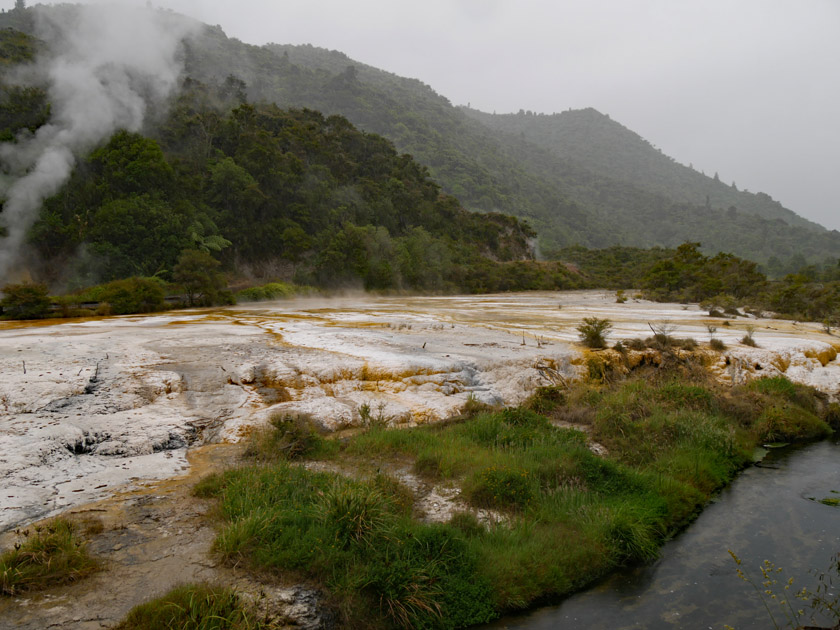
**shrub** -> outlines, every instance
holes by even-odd
[[[634,339],[626,340],[625,343],[626,347],[632,350],[636,351],[640,351],[644,350],[648,347],[646,343],[643,339],[637,338],[632,338]]]
[[[709,343],[710,349],[717,351],[725,351],[727,347],[725,343],[721,340],[717,338],[712,338]]]
[[[272,300],[292,297],[296,294],[296,290],[294,286],[286,283],[276,282],[259,286],[247,288],[236,293],[237,301],[247,302],[256,301]]]
[[[557,386],[545,386],[537,388],[534,394],[530,397],[526,403],[527,407],[537,413],[542,414],[549,413],[559,406],[565,404],[566,400],[566,395],[563,389]]]
[[[126,279],[113,281],[103,286],[99,294],[100,301],[109,305],[109,313],[118,315],[125,314],[154,312],[166,308],[164,285],[163,281],[157,278],[130,277]]]
[[[291,459],[300,459],[314,454],[326,446],[327,441],[320,433],[310,416],[303,414],[290,414],[276,413],[269,418],[269,427],[254,432],[245,452],[247,456],[268,461],[280,458]]]
[[[582,343],[588,347],[597,349],[606,347],[606,335],[612,327],[610,320],[592,317],[583,319],[583,323],[577,327]]]
[[[758,347],[753,337],[756,328],[752,325],[746,325],[745,328],[745,335],[741,340],[741,344],[753,347]]]
[[[816,414],[818,411],[818,403],[813,389],[805,385],[795,383],[783,376],[774,376],[754,380],[748,387],[765,394],[780,397],[788,401],[798,405],[810,412]]]
[[[832,428],[836,430],[840,430],[840,404],[836,403],[829,403],[825,416],[825,420]]]
[[[29,529],[22,531],[23,542],[16,545],[15,549],[3,553],[0,557],[0,595],[15,595],[21,592],[40,590],[51,586],[74,582],[98,570],[100,565],[89,554],[85,543],[77,536],[75,524],[65,519],[57,519],[41,527],[36,527],[32,536]]]
[[[766,442],[786,442],[815,439],[825,437],[833,432],[829,426],[812,413],[796,405],[773,405],[763,411],[756,422],[755,429],[761,441]]]
[[[225,481],[224,476],[218,473],[212,473],[204,477],[196,483],[192,490],[192,495],[201,498],[210,498],[219,496],[222,492],[225,486]]]
[[[620,505],[612,511],[608,529],[608,535],[611,541],[615,546],[620,560],[643,561],[650,561],[658,556],[659,541],[663,536],[663,532],[659,531],[652,516],[640,510],[624,505]]]
[[[696,349],[698,345],[694,338],[683,338],[673,340],[675,345],[685,350],[691,351]]]
[[[484,534],[486,531],[473,512],[459,511],[452,514],[448,524],[458,530],[467,537],[478,537]]]
[[[4,296],[0,302],[4,317],[10,319],[37,319],[45,317],[49,313],[50,302],[47,286],[43,284],[22,283],[20,284],[7,284],[2,289]]]

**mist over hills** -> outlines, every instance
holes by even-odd
[[[340,52],[313,47],[276,44],[254,46],[226,36],[221,28],[196,23],[181,45],[186,90],[204,85],[220,94],[233,85],[251,103],[271,103],[283,108],[304,108],[345,117],[363,132],[379,134],[391,141],[398,152],[413,155],[445,193],[455,196],[466,208],[478,212],[499,212],[527,220],[539,234],[540,253],[548,257],[569,246],[605,247],[616,244],[640,247],[674,247],[685,241],[701,241],[705,252],[726,251],[783,269],[788,261],[820,262],[840,257],[840,234],[804,219],[766,195],[745,192],[674,162],[636,134],[592,109],[572,111],[554,115],[512,114],[496,115],[456,106],[426,84],[358,63]],[[34,33],[34,22],[12,11],[0,16],[0,28],[14,28]],[[150,134],[161,136],[152,128],[163,120],[152,115],[146,125]],[[64,7],[39,7],[39,11],[69,10]],[[238,105],[235,98],[226,107]]]

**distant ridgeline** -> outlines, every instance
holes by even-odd
[[[619,244],[639,248],[673,248],[686,241],[701,241],[704,253],[731,252],[765,264],[777,275],[809,263],[840,258],[840,235],[800,218],[765,195],[743,193],[672,162],[631,132],[591,110],[556,116],[494,116],[455,106],[422,83],[355,63],[342,54],[308,46],[252,46],[226,37],[219,27],[204,27],[184,44],[186,75],[181,93],[167,112],[152,112],[144,134],[118,133],[79,164],[67,185],[46,202],[29,238],[33,250],[77,285],[133,275],[168,275],[183,249],[211,250],[229,269],[248,269],[262,276],[282,276],[311,284],[436,291],[478,291],[573,288],[594,282],[567,264],[533,262],[533,246],[538,234],[541,255],[571,261],[567,252]],[[49,118],[49,105],[43,88],[0,85],[0,139],[11,140],[21,129],[35,130]],[[31,10],[0,13],[0,69],[31,59],[39,42],[10,27],[32,32]]]

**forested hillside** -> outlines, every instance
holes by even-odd
[[[604,177],[631,184],[643,190],[663,195],[678,202],[724,210],[734,207],[739,211],[760,216],[767,219],[781,219],[791,225],[826,231],[823,227],[801,217],[763,193],[755,194],[738,189],[734,182],[727,184],[723,183],[716,174],[709,176],[681,164],[654,147],[642,137],[594,109],[571,110],[549,115],[521,111],[516,114],[488,114],[462,106],[462,111],[491,128],[519,136]]]
[[[282,109],[273,104],[250,104],[242,81],[230,76],[219,83],[205,83],[186,76],[177,98],[161,111],[149,111],[149,121],[143,133],[120,131],[77,163],[67,184],[43,203],[38,220],[28,234],[29,272],[54,284],[77,287],[129,276],[156,276],[168,280],[184,251],[206,251],[222,261],[229,271],[254,278],[281,278],[318,286],[424,290],[435,292],[565,288],[576,282],[562,264],[533,262],[534,229],[511,216],[498,213],[471,214],[429,178],[427,169],[381,136],[359,131],[346,118],[306,109]],[[49,117],[48,92],[37,83],[23,88],[0,82],[0,133],[8,141],[37,130]],[[49,45],[12,29],[0,30],[0,62],[8,66],[30,61]]]
[[[652,149],[641,139],[594,112],[584,114],[598,122],[535,141],[530,119],[559,117],[514,116],[521,129],[488,124],[483,115],[457,108],[425,84],[356,63],[341,53],[307,46],[252,46],[227,37],[219,27],[203,26],[182,45],[185,74],[181,95],[168,112],[153,112],[144,135],[120,135],[79,165],[67,187],[46,203],[31,240],[47,258],[69,260],[82,251],[79,274],[152,274],[171,267],[181,248],[219,246],[217,253],[228,265],[243,264],[261,274],[273,269],[307,282],[327,283],[327,270],[339,269],[371,288],[407,287],[440,290],[570,286],[564,267],[530,267],[528,282],[504,280],[497,263],[527,258],[530,228],[492,212],[526,218],[538,235],[541,255],[551,257],[568,246],[675,247],[688,240],[702,242],[704,253],[731,252],[763,263],[771,259],[779,272],[789,270],[788,261],[820,262],[840,257],[840,235],[808,223],[768,198],[739,192],[712,180],[669,181],[657,188],[639,175],[640,165],[621,163],[621,155],[632,162],[638,155],[693,173]],[[9,141],[19,129],[36,129],[49,116],[49,105],[40,86],[3,87],[0,105],[0,133]],[[141,222],[164,212],[150,223],[149,249],[106,245],[121,239],[126,215]],[[31,58],[31,51],[21,53],[19,32],[5,30],[2,51],[7,64]],[[137,182],[112,181],[108,164],[139,159]],[[0,27],[16,26],[31,31],[31,22],[13,11],[0,15]],[[434,268],[413,276],[408,270],[420,254]],[[699,203],[693,186],[710,184],[715,195]],[[601,144],[619,136],[615,158]],[[756,215],[751,202],[769,206],[765,219]],[[169,226],[162,241],[153,232],[160,223]],[[38,10],[72,11],[70,4]],[[327,254],[351,250],[340,260]],[[461,205],[483,214],[464,214]],[[170,239],[173,251],[159,249]]]
[[[728,251],[763,262],[774,256],[783,263],[803,254],[810,262],[840,257],[840,234],[829,232],[793,214],[765,196],[735,191],[718,182],[715,203],[696,193],[691,186],[714,181],[695,172],[700,184],[690,176],[677,194],[597,167],[584,153],[579,159],[533,142],[524,134],[490,128],[419,81],[401,77],[355,62],[342,53],[308,46],[270,45],[256,48],[228,38],[218,29],[208,29],[191,43],[188,65],[192,74],[221,82],[229,69],[244,81],[253,98],[345,115],[360,127],[389,137],[400,151],[409,152],[428,167],[433,178],[471,210],[495,210],[529,219],[539,233],[543,254],[574,243],[597,248],[613,244],[674,247],[687,240],[700,240],[706,252]],[[650,148],[659,158],[678,170],[693,172]],[[594,134],[592,143],[602,142],[601,134]]]

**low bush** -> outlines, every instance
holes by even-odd
[[[290,284],[279,282],[274,282],[263,285],[252,287],[238,291],[235,298],[239,302],[248,302],[272,300],[294,297],[298,292],[298,288]]]
[[[108,304],[110,313],[116,315],[154,312],[166,309],[165,296],[165,283],[157,278],[130,277],[126,279],[113,281],[101,287],[99,294],[99,301]]]
[[[747,387],[761,393],[782,398],[803,408],[812,413],[817,414],[819,410],[815,391],[811,387],[793,382],[783,376],[759,378],[751,382]]]
[[[566,396],[564,391],[561,387],[555,386],[545,386],[543,387],[538,387],[528,400],[525,405],[533,411],[539,414],[545,414],[549,413],[566,402]]]
[[[832,431],[828,424],[812,413],[797,405],[773,405],[766,408],[758,418],[754,429],[761,442],[789,442],[818,439],[830,435]]]
[[[255,430],[252,434],[245,451],[246,456],[252,457],[265,461],[275,460],[279,458],[290,459],[297,459],[327,454],[336,444],[325,439],[320,430],[310,417],[304,414],[293,414],[275,413],[269,420],[269,426],[264,428]]]
[[[22,283],[20,284],[8,284],[2,287],[3,296],[0,300],[0,308],[3,318],[19,320],[30,319],[39,319],[47,316],[50,308],[50,299],[46,284]]]
[[[700,370],[673,361],[670,368],[650,368],[629,379],[583,384],[568,389],[544,388],[521,408],[486,410],[447,422],[406,430],[375,426],[348,439],[333,456],[350,463],[377,464],[378,474],[362,481],[307,471],[282,460],[204,480],[199,492],[218,497],[225,522],[215,545],[226,559],[264,569],[285,571],[320,582],[337,601],[346,626],[453,628],[481,622],[510,609],[524,608],[541,599],[561,596],[592,582],[621,564],[648,561],[656,555],[659,545],[690,521],[707,500],[749,462],[755,445],[767,436],[816,437],[829,429],[810,409],[818,407],[809,390],[775,379],[725,389]],[[381,471],[411,466],[428,481],[459,491],[466,504],[445,524],[430,526],[412,519],[412,491]],[[567,419],[590,426],[588,434],[553,424]],[[609,457],[597,456],[587,447],[591,438],[607,448]],[[477,517],[482,508],[500,522],[484,526]]]
[[[334,534],[336,542],[342,547],[354,544],[372,544],[375,537],[384,527],[386,509],[384,497],[375,487],[337,482],[323,492],[316,504],[316,509],[321,519]]]
[[[710,349],[721,352],[726,350],[727,348],[726,344],[721,340],[717,338],[712,338],[709,343]]]

